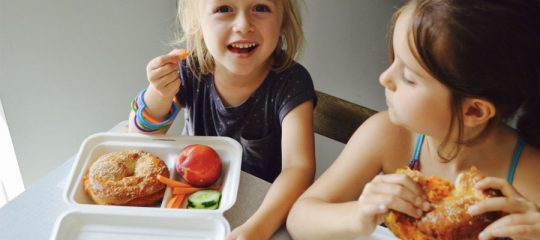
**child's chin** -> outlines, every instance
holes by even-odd
[[[248,75],[252,74],[259,68],[255,67],[253,63],[248,64],[236,63],[231,63],[226,65],[227,70],[231,73],[237,75]]]

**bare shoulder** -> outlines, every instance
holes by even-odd
[[[332,164],[317,180],[306,192],[303,196],[320,198],[330,202],[341,202],[357,199],[363,189],[363,186],[370,181],[382,171],[387,171],[388,166],[394,167],[398,165],[394,163],[401,161],[395,156],[402,156],[406,148],[404,142],[407,142],[410,135],[408,131],[391,123],[386,112],[382,112],[376,114],[368,119],[357,129],[344,148],[338,157]],[[402,161],[406,162],[405,158],[401,158]]]
[[[411,155],[416,134],[403,127],[396,125],[391,122],[387,112],[380,112],[369,119],[361,126],[353,136],[350,141],[361,141],[370,143],[370,152],[376,155],[381,161],[381,168],[385,173],[394,172],[396,168],[405,167],[409,160]]]
[[[540,171],[540,148],[530,145],[526,145],[525,149],[524,149],[516,170],[515,175],[514,185],[520,193],[540,207],[540,189],[538,186],[538,174]]]

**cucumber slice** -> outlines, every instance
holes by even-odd
[[[216,204],[208,207],[202,208],[198,208],[192,205],[189,205],[188,203],[187,208],[190,209],[203,209],[214,210],[218,208],[219,206],[219,204]]]
[[[195,192],[188,197],[188,207],[190,206],[194,208],[203,209],[209,209],[209,207],[211,207],[218,206],[221,197],[221,193],[219,191],[215,190],[201,190],[196,192]]]

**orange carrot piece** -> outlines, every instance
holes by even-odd
[[[181,182],[177,181],[171,179],[158,174],[157,176],[157,180],[170,187],[192,187],[192,186],[186,183]]]
[[[166,208],[173,208],[174,205],[178,198],[178,195],[175,195],[173,196],[167,201]]]
[[[178,195],[174,195],[177,197],[173,205],[173,208],[180,208],[182,205],[184,201],[186,195],[184,194],[180,194]]]
[[[173,187],[172,190],[172,194],[190,194],[197,191],[209,189],[218,190],[219,192],[220,186],[213,186],[211,187],[206,188],[190,187]]]
[[[197,191],[202,190],[204,190],[204,188],[186,187],[174,187],[172,193],[175,194],[190,194]]]
[[[179,53],[179,55],[182,59],[187,57],[189,56],[189,52],[186,50],[181,50]]]

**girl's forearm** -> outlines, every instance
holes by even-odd
[[[306,172],[313,172],[308,170],[299,168],[292,168],[288,169],[284,169],[271,186],[259,208],[248,220],[246,224],[256,227],[261,234],[261,239],[269,239],[285,222],[285,220],[290,209],[296,200],[311,183],[313,178],[313,174],[306,174]]]
[[[146,93],[144,95],[144,100],[147,106],[146,110],[150,115],[156,119],[161,121],[165,120],[169,116],[169,112],[171,108],[171,104],[173,103],[173,98],[164,98],[150,85],[147,89]]]
[[[298,201],[294,206],[289,215],[287,222],[287,227],[290,234],[294,239],[349,239],[361,235],[357,231],[360,227],[354,225],[360,224],[356,217],[357,201],[342,203],[332,203],[324,202],[320,200],[311,198],[305,198]]]

